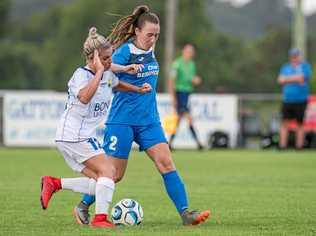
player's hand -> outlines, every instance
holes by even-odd
[[[125,66],[125,72],[129,73],[130,74],[135,74],[139,72],[141,72],[144,67],[144,65],[140,64],[133,64]]]
[[[196,86],[200,85],[202,81],[200,77],[199,76],[195,76],[192,81],[192,83],[195,87]]]
[[[146,83],[145,82],[142,86],[142,87],[139,88],[139,92],[142,93],[146,93],[152,90],[152,88],[150,84]]]
[[[94,50],[93,63],[94,66],[96,71],[102,71],[102,72],[104,71],[104,67],[100,59],[98,50]]]

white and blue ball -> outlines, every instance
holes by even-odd
[[[117,203],[113,206],[112,210],[111,215],[112,220],[115,225],[137,225],[141,223],[143,219],[143,211],[141,205],[136,201],[132,199],[122,199]]]

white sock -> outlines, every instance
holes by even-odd
[[[77,178],[61,178],[61,181],[62,189],[72,190],[72,191],[81,193],[85,194],[94,195],[95,193],[96,182],[94,179],[85,177],[79,177]]]
[[[109,206],[112,201],[113,193],[115,188],[115,184],[113,180],[109,178],[105,177],[99,177],[97,180],[96,184],[95,195],[96,198],[95,207],[96,214],[108,214],[108,212]]]

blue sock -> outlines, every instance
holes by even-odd
[[[186,192],[185,187],[181,179],[176,170],[163,174],[162,175],[164,182],[165,187],[168,194],[168,195],[173,202],[179,213],[180,214],[181,214],[188,208],[188,204]]]
[[[84,196],[83,194],[82,201],[83,203],[88,206],[92,205],[95,201],[95,197],[96,196],[92,195],[85,194]]]

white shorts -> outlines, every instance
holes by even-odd
[[[86,166],[82,163],[89,159],[93,157],[102,154],[106,155],[103,149],[99,143],[96,138],[90,138],[90,139],[80,142],[72,142],[56,141],[56,145],[58,149],[63,155],[64,159],[71,169],[77,172],[82,172],[82,171],[85,167]]]

